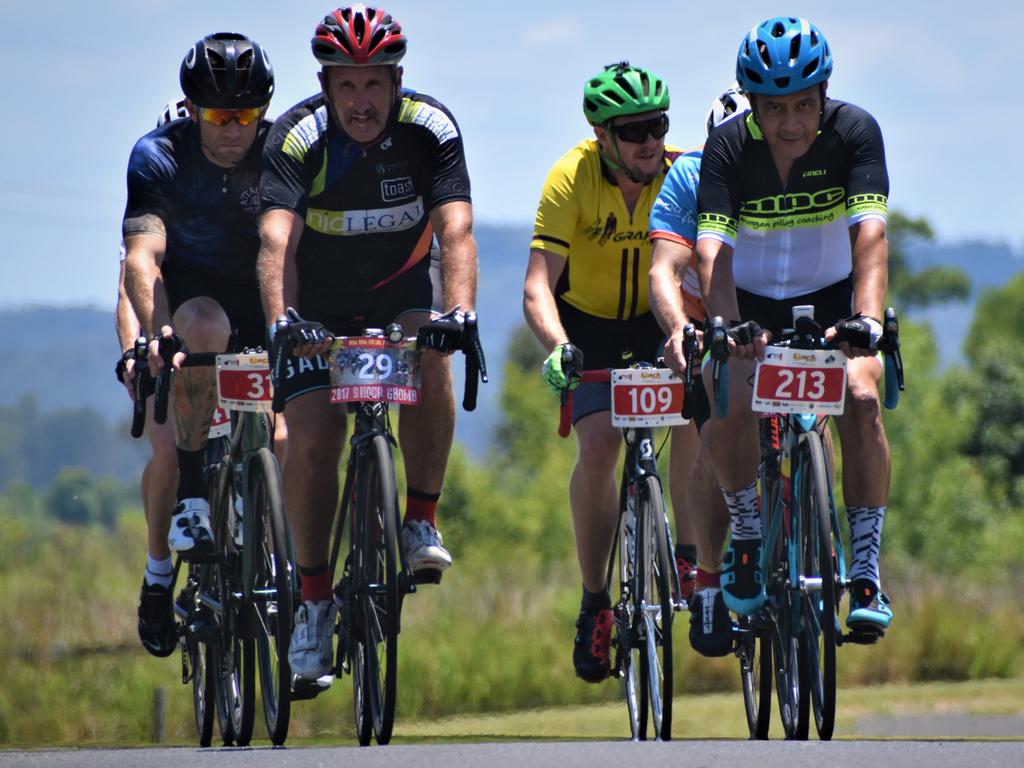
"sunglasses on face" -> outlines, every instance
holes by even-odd
[[[198,117],[205,122],[217,126],[224,126],[235,119],[240,126],[248,126],[260,119],[264,107],[256,107],[240,109],[205,108],[198,107]]]
[[[655,139],[661,139],[666,135],[669,129],[669,118],[665,113],[657,117],[648,120],[609,126],[610,130],[619,140],[631,143],[643,143],[648,135]]]

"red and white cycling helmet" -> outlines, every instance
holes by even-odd
[[[382,9],[358,3],[332,11],[317,27],[311,45],[314,56],[322,66],[397,65],[405,55],[407,42],[400,25],[391,15]]]

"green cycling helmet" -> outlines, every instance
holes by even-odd
[[[663,80],[646,69],[631,66],[627,60],[608,66],[600,73],[587,81],[584,87],[583,109],[589,123],[593,125],[601,125],[616,117],[632,115],[658,110],[667,110],[669,106],[669,91]]]

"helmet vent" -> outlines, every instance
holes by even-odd
[[[802,77],[806,78],[812,74],[817,70],[819,63],[818,59],[815,59],[807,64],[802,71]]]
[[[763,84],[763,80],[759,73],[754,71],[749,68],[745,68],[745,73],[748,80],[757,84]]]
[[[254,58],[254,50],[249,49],[238,56],[237,63],[238,70],[246,70],[251,69]]]
[[[791,66],[796,63],[800,52],[801,42],[801,35],[797,34],[791,39],[789,57]]]
[[[771,31],[771,35],[776,38],[783,37],[786,31],[785,26],[780,22],[776,22],[773,26]]]
[[[768,51],[767,46],[763,41],[759,40],[757,41],[758,53],[763,63],[766,68],[771,68],[772,64],[771,57]]]
[[[781,89],[784,89],[788,87],[790,82],[790,78],[788,77],[783,77],[775,78],[774,81],[777,87]]]
[[[626,92],[633,98],[638,98],[640,94],[637,94],[632,84],[621,73],[615,77],[615,82]],[[621,99],[618,99],[619,103],[622,103]]]
[[[217,52],[207,47],[207,55],[211,68],[215,70],[222,70],[226,69],[226,63],[224,58]]]
[[[357,42],[361,43],[365,32],[365,17],[361,14],[356,16],[354,24],[355,30],[355,37]]]

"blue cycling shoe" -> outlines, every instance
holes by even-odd
[[[725,605],[732,612],[742,615],[747,615],[757,612],[766,602],[766,594],[760,567],[761,538],[746,540],[732,540],[723,560],[723,569],[720,579],[722,593]]]
[[[854,630],[883,631],[890,626],[893,616],[889,603],[889,598],[869,579],[857,579],[852,582],[850,590],[850,610],[846,620],[847,627]]]

